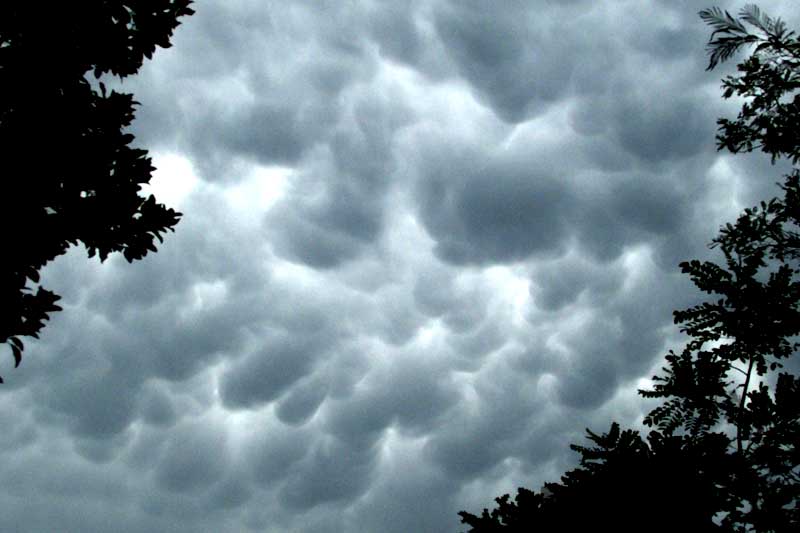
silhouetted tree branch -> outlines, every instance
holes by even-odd
[[[79,2],[7,2],[0,4],[0,144],[3,148],[5,176],[3,186],[4,209],[0,211],[1,238],[4,252],[0,277],[0,342],[9,343],[17,366],[24,348],[19,336],[37,337],[50,313],[59,310],[57,295],[39,286],[39,271],[45,264],[79,242],[84,244],[90,257],[97,255],[104,261],[110,253],[120,251],[129,262],[144,257],[179,220],[180,214],[156,202],[154,196],[140,197],[141,186],[149,182],[153,168],[145,150],[131,147],[134,136],[124,131],[133,121],[135,102],[132,95],[108,90],[100,80],[104,74],[122,78],[136,73],[146,58],[151,58],[157,46],[168,47],[179,17],[192,14],[189,0],[83,0]]]

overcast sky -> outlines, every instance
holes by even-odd
[[[692,1],[501,0],[198,0],[174,36],[172,49],[160,51],[126,86],[142,104],[133,131],[158,168],[152,187],[160,200],[183,211],[183,219],[156,254],[132,265],[115,256],[102,265],[78,247],[44,269],[44,285],[63,295],[62,306],[37,343],[30,339],[21,367],[13,371],[10,350],[3,348],[0,374],[0,530],[26,532],[175,532],[424,533],[461,531],[457,510],[478,511],[500,494],[555,479],[576,460],[567,444],[580,441],[585,427],[606,431],[612,419],[636,427],[650,406],[634,394],[659,367],[667,349],[681,344],[670,313],[701,298],[677,267],[682,260],[711,256],[705,245],[741,209],[775,193],[780,172],[763,157],[718,155],[714,142],[716,117],[735,115],[737,103],[720,100],[719,79],[735,65],[709,73],[704,48],[710,32],[696,14],[705,5]],[[792,2],[763,1],[760,7],[785,16]],[[737,12],[742,2],[715,3]]]

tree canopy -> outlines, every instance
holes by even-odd
[[[134,119],[134,95],[106,89],[103,76],[127,77],[136,73],[158,46],[167,48],[180,17],[192,14],[191,0],[84,0],[80,2],[7,2],[0,4],[0,142],[4,150],[2,191],[6,206],[0,213],[4,257],[0,279],[0,343],[9,343],[17,366],[24,348],[20,336],[37,336],[51,312],[59,310],[59,296],[38,285],[40,268],[72,246],[82,242],[90,257],[98,255],[103,262],[112,252],[121,252],[130,263],[156,250],[155,241],[177,224],[181,214],[157,202],[153,195],[139,195],[154,169],[146,150],[131,146],[135,138],[125,130]]]
[[[664,531],[787,532],[800,530],[800,379],[783,369],[783,363],[797,352],[800,329],[800,171],[796,168],[780,183],[781,195],[746,210],[734,223],[725,225],[710,245],[722,251],[724,262],[688,261],[679,266],[710,299],[674,314],[675,323],[690,337],[683,351],[667,353],[663,375],[655,376],[653,389],[639,392],[645,397],[663,400],[644,420],[652,428],[645,439],[636,430],[621,430],[615,422],[606,434],[587,433],[594,447],[572,446],[581,456],[579,467],[562,476],[560,483],[547,483],[541,493],[520,489],[513,503],[508,495],[496,499],[497,507],[478,516],[465,512],[459,513],[472,532],[569,530],[588,526],[617,531]],[[754,46],[751,55],[738,66],[738,73],[723,79],[723,98],[740,97],[745,101],[737,118],[718,120],[717,148],[735,153],[762,150],[774,160],[785,158],[795,164],[800,160],[800,40],[781,20],[767,16],[754,6],[746,6],[737,17],[716,8],[700,11],[700,17],[714,29],[708,46],[710,70],[745,46]]]

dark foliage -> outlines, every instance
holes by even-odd
[[[734,224],[725,225],[710,246],[720,248],[725,263],[690,261],[680,267],[711,300],[673,314],[676,322],[690,339],[681,353],[670,352],[652,390],[639,391],[644,397],[664,399],[644,420],[652,428],[645,442],[636,431],[621,431],[615,423],[605,435],[588,434],[595,447],[572,446],[581,456],[580,467],[563,475],[560,483],[547,484],[542,494],[520,489],[514,503],[506,495],[496,500],[498,507],[479,516],[459,513],[472,532],[585,530],[589,527],[617,531],[670,531],[787,532],[800,530],[800,379],[782,370],[783,361],[797,353],[800,327],[800,170],[794,169],[781,184],[782,195],[745,211]],[[779,19],[772,19],[753,6],[746,6],[737,18],[716,8],[702,11],[699,15],[714,28],[709,47],[711,69],[747,44],[755,46],[751,56],[738,66],[740,74],[723,80],[723,97],[740,96],[747,100],[736,120],[719,120],[718,148],[736,152],[760,149],[775,160],[783,157],[795,163],[800,159],[798,92],[800,88],[800,42]]]
[[[796,164],[800,158],[800,96],[796,93],[800,87],[800,43],[795,32],[788,31],[783,21],[766,16],[755,6],[745,6],[740,15],[742,21],[748,23],[755,29],[755,33],[748,32],[744,24],[727,13],[716,8],[699,12],[701,17],[716,29],[709,44],[710,60],[709,69],[728,58],[745,45],[754,44],[755,48],[751,56],[738,66],[740,75],[727,77],[723,82],[723,94],[726,99],[735,95],[748,99],[736,120],[720,119],[717,139],[720,147],[735,153],[760,149],[772,156],[773,161],[779,157],[786,157]]]
[[[57,295],[37,285],[40,268],[72,246],[83,242],[90,257],[98,255],[102,262],[110,253],[120,251],[129,262],[144,257],[179,220],[180,214],[156,202],[154,196],[140,197],[141,186],[149,182],[153,168],[145,150],[132,147],[133,136],[124,130],[134,119],[133,95],[107,90],[100,81],[103,74],[122,78],[137,73],[145,58],[151,58],[157,46],[166,47],[180,17],[192,14],[188,0],[84,0],[77,2],[5,2],[0,4],[0,145],[3,149],[3,195],[5,206],[0,212],[3,259],[0,277],[0,342],[8,342],[18,366],[23,348],[21,336],[37,337],[50,313],[59,310]]]
[[[705,447],[688,447],[683,439],[674,436],[666,437],[655,431],[646,443],[636,431],[622,430],[614,423],[608,433],[600,435],[588,431],[593,447],[572,446],[582,457],[579,468],[566,473],[559,483],[548,483],[539,494],[520,487],[514,503],[507,494],[495,500],[499,506],[490,513],[485,509],[480,517],[461,511],[462,522],[470,526],[472,532],[601,531],[696,532],[719,531],[706,510],[721,504],[711,482],[718,470],[723,470],[727,465],[708,460],[723,456],[725,442],[718,438],[708,440]]]

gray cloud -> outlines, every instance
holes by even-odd
[[[268,342],[262,351],[250,354],[238,362],[222,376],[221,393],[224,405],[232,408],[253,407],[260,403],[268,402],[276,398],[309,372],[316,358],[322,356],[312,340],[302,338],[303,333],[299,332],[297,336],[287,335],[272,342]]]
[[[173,431],[160,457],[156,470],[156,483],[167,490],[175,492],[192,492],[203,489],[220,480],[226,466],[227,453],[226,446],[226,436],[224,428],[209,427],[205,424],[178,428]]]
[[[550,19],[539,17],[522,2],[513,2],[500,12],[481,2],[452,2],[437,10],[434,19],[436,29],[448,53],[456,64],[459,72],[476,90],[482,99],[489,103],[504,121],[518,122],[542,112],[547,106],[563,96],[568,88],[576,54],[572,40],[560,40],[556,48],[546,45],[563,36],[564,26],[564,14]]]
[[[527,161],[509,161],[501,156],[493,157],[475,167],[468,163],[479,158],[474,156],[460,162],[464,167],[446,168],[432,164],[416,191],[422,218],[428,230],[437,241],[436,254],[447,261],[459,264],[500,262],[523,259],[533,254],[545,255],[558,253],[567,233],[566,219],[571,202],[569,189],[546,169],[538,168],[534,157]]]
[[[736,114],[736,104],[719,100],[718,72],[706,73],[703,49],[708,33],[693,2],[658,1],[643,11],[622,3],[508,1],[499,6],[477,1],[273,2],[198,0],[168,50],[160,50],[139,75],[124,83],[142,104],[132,132],[166,173],[154,187],[185,215],[157,253],[130,266],[118,256],[101,265],[75,249],[44,268],[44,284],[62,294],[64,311],[54,316],[41,339],[28,341],[21,368],[3,358],[0,412],[0,531],[259,531],[263,532],[458,531],[458,509],[477,510],[519,485],[536,487],[575,463],[567,445],[580,439],[585,426],[602,431],[612,419],[635,426],[648,407],[634,394],[641,380],[650,377],[668,347],[680,343],[670,312],[700,298],[677,270],[678,261],[714,254],[705,245],[722,222],[771,193],[782,170],[759,156],[726,157],[714,152],[715,117]],[[764,2],[765,10],[781,13],[779,2]]]

